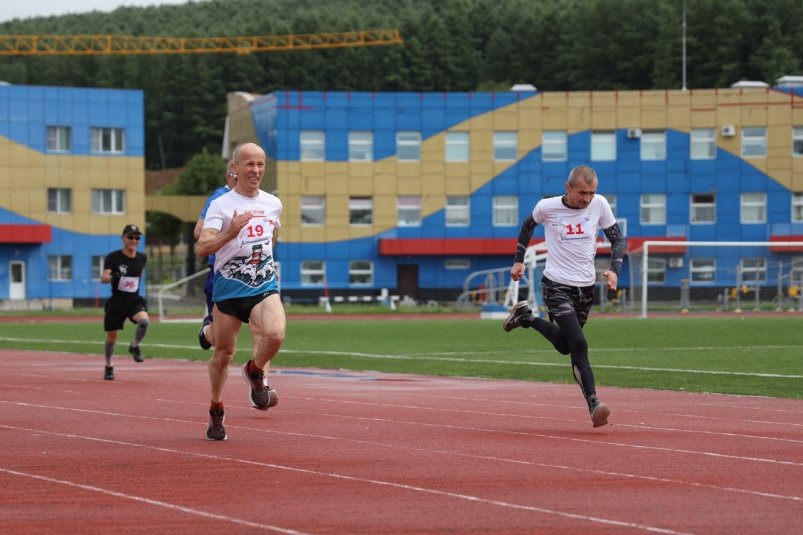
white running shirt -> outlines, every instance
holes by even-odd
[[[203,228],[213,228],[220,231],[230,226],[235,211],[239,214],[250,212],[252,217],[250,221],[240,232],[236,239],[228,242],[215,253],[213,292],[213,301],[218,302],[223,300],[260,295],[271,290],[278,290],[278,284],[272,252],[272,240],[275,229],[281,227],[280,218],[282,211],[282,203],[277,197],[259,189],[258,197],[245,197],[233,190],[212,200],[204,220]]]
[[[536,223],[543,226],[547,248],[547,256],[544,274],[548,279],[561,284],[580,287],[594,285],[596,278],[594,260],[596,253],[596,244],[599,231],[613,225],[616,221],[608,202],[602,195],[595,195],[586,209],[569,208],[563,204],[561,196],[544,199],[538,202],[533,210],[532,215]]]

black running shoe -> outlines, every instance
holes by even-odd
[[[133,345],[129,345],[128,352],[132,354],[134,361],[140,363],[144,361],[144,359],[141,352],[139,347],[134,347]]]
[[[513,308],[509,315],[505,319],[503,323],[503,329],[507,332],[509,332],[516,328],[521,326],[521,319],[531,315],[532,311],[528,306],[528,302],[525,300],[517,303]]]
[[[608,406],[596,399],[593,399],[589,407],[589,411],[594,428],[600,427],[605,425],[609,422],[607,419],[611,412]]]
[[[204,331],[205,326],[209,324],[208,317],[204,318],[202,326],[198,333],[198,338],[200,347],[204,350],[209,350],[212,346],[212,345],[205,336]]]
[[[271,395],[267,386],[267,380],[262,370],[257,373],[252,374],[248,371],[251,361],[247,361],[242,368],[242,375],[249,387],[249,398],[253,407],[259,410],[266,410],[269,408]],[[275,401],[278,402],[278,397]]]
[[[210,409],[209,414],[209,422],[206,437],[207,440],[213,440],[222,441],[227,439],[226,431],[223,425],[225,418],[224,409]]]
[[[114,374],[113,367],[111,366],[105,366],[104,376],[104,380],[114,380]]]

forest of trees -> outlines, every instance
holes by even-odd
[[[228,54],[121,56],[0,57],[0,80],[15,84],[82,86],[144,89],[146,105],[146,168],[153,169],[181,167],[199,153],[220,154],[227,91],[263,93],[284,89],[382,91],[473,91],[508,90],[513,83],[530,83],[545,91],[680,88],[683,80],[682,0],[200,0],[185,4],[142,8],[124,7],[114,11],[10,21],[0,24],[1,34],[106,34],[193,37],[302,34],[392,28],[400,29],[404,45],[243,55]],[[803,74],[803,3],[799,0],[686,0],[687,88],[726,87],[737,80],[761,80],[772,84],[781,75]]]

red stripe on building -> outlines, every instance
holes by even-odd
[[[771,242],[803,242],[803,235],[777,235],[769,237]],[[803,247],[796,247],[792,246],[782,247],[776,247],[770,246],[769,248],[771,252],[786,253],[798,253],[803,252]]]
[[[23,244],[50,243],[52,240],[52,228],[50,225],[32,224],[0,224],[0,244],[5,244],[18,243]]]

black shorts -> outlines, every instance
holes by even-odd
[[[555,282],[542,275],[541,280],[541,289],[544,302],[547,307],[551,319],[568,310],[572,310],[577,314],[578,320],[581,326],[587,322],[588,316],[593,303],[595,286],[579,287],[566,285]]]
[[[132,323],[136,323],[133,318],[137,313],[148,310],[144,299],[137,294],[134,298],[126,296],[117,296],[113,295],[107,301],[104,308],[105,312],[104,319],[104,331],[108,332],[122,330],[126,319],[129,319]]]
[[[258,304],[269,296],[280,293],[276,290],[271,290],[262,294],[255,296],[239,298],[235,298],[216,302],[217,308],[223,313],[237,318],[244,323],[249,323],[251,310]]]

